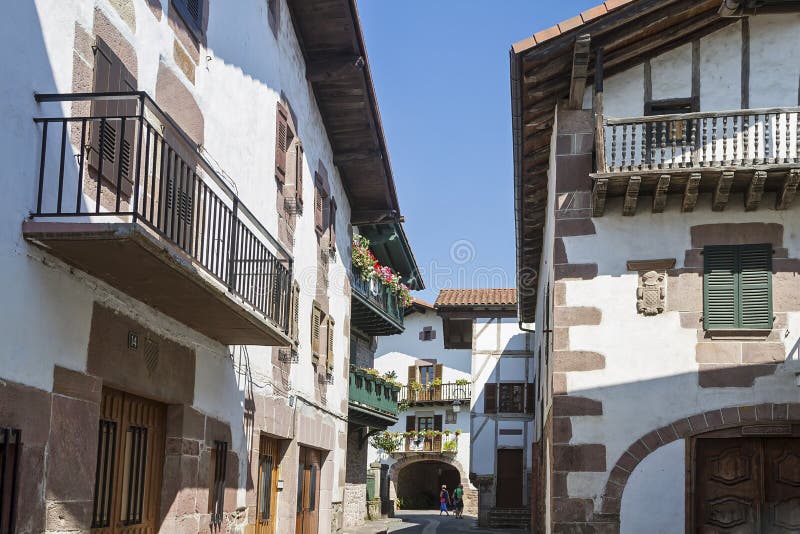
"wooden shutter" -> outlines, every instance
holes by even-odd
[[[491,383],[487,383],[484,387],[484,413],[497,413],[497,384]]]
[[[434,415],[434,430],[437,431],[442,431],[443,429],[443,424],[442,415]]]
[[[412,365],[408,367],[408,379],[407,383],[410,384],[413,382],[417,382],[418,380],[417,373],[418,369],[416,365]]]
[[[123,120],[110,120],[103,123],[99,121],[91,123],[90,144],[91,149],[89,164],[98,170],[101,153],[103,158],[103,177],[112,187],[116,188],[117,178],[120,177],[120,189],[123,194],[128,195],[132,193],[134,179],[132,171],[133,147],[136,130],[136,122],[134,118],[125,121],[124,138],[120,139]],[[137,85],[136,80],[105,42],[98,37],[94,48],[95,62],[93,86],[93,92],[129,92],[136,91]],[[98,117],[113,116],[135,116],[137,103],[134,98],[130,100],[93,101],[91,114]],[[104,145],[100,146],[100,131],[102,126],[103,132],[102,139]]]
[[[771,276],[772,274],[772,246],[768,244],[738,246],[739,258],[739,327],[746,329],[772,329]]]
[[[443,364],[436,364],[434,367],[434,379],[437,379],[442,380],[443,374]]]
[[[314,306],[312,313],[312,320],[311,337],[312,353],[317,356],[319,355],[320,343],[321,317],[321,311],[318,307]]]
[[[414,415],[410,415],[406,416],[406,431],[414,431],[415,429],[416,422],[415,417]]]
[[[704,326],[705,330],[736,328],[736,278],[737,256],[735,247],[729,246],[709,246],[704,248],[704,273],[703,278],[704,300]]]
[[[291,329],[291,337],[293,341],[298,342],[299,340],[299,304],[300,290],[299,285],[295,282],[292,288],[292,299],[291,304],[292,308]]]
[[[329,371],[332,371],[334,364],[334,324],[335,324],[333,319],[329,318],[327,326],[327,367]]]
[[[302,206],[303,201],[302,199],[303,177],[303,150],[302,146],[298,141],[296,153],[295,174],[295,199],[298,206]]]
[[[277,111],[276,141],[275,154],[275,177],[281,184],[285,183],[286,173],[286,167],[289,138],[288,119],[288,114],[281,104],[278,104]]]
[[[322,232],[324,230],[323,217],[323,198],[322,185],[318,174],[315,178],[315,185],[314,208],[315,227],[318,232]]]
[[[772,324],[771,279],[771,263],[772,249],[770,243],[756,245],[726,246],[709,246],[704,248],[704,275],[703,279],[704,299],[704,328],[708,330],[731,329],[770,329]]]
[[[534,414],[535,394],[535,386],[531,383],[526,383],[526,405],[525,409],[526,413],[530,414]]]
[[[330,200],[329,225],[329,244],[330,248],[335,250],[336,246],[335,223],[337,206],[335,200],[332,196]]]

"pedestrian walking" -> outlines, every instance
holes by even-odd
[[[449,517],[448,507],[451,503],[450,498],[446,485],[442,485],[439,498],[440,498],[440,517],[443,511]]]
[[[453,493],[453,505],[456,517],[460,519],[463,517],[463,509],[464,505],[463,500],[463,485],[460,483]]]

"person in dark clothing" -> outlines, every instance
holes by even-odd
[[[443,512],[449,516],[448,507],[450,504],[450,497],[446,485],[442,485],[439,498],[440,502],[440,516]]]
[[[456,517],[461,519],[463,516],[463,509],[464,505],[463,500],[463,485],[459,483],[459,486],[454,490],[453,495],[453,505]]]

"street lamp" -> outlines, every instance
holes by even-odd
[[[452,410],[454,413],[458,413],[459,412],[461,408],[461,404],[460,400],[454,400],[452,404]]]

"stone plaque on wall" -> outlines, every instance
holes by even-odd
[[[657,315],[664,311],[664,299],[665,293],[664,284],[665,274],[651,270],[639,275],[639,282],[637,290],[637,311],[642,314],[648,316]]]

